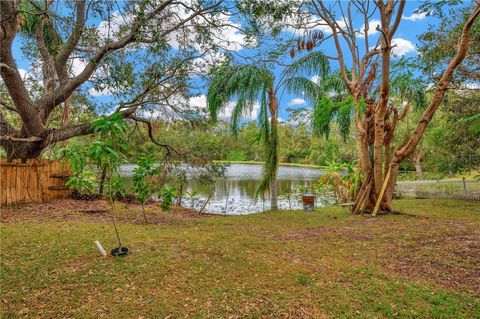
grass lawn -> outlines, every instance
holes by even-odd
[[[343,209],[336,207],[321,209],[314,213],[294,212],[280,212],[230,217],[201,217],[163,212],[153,204],[147,208],[152,225],[136,224],[133,220],[139,208],[118,206],[119,226],[124,243],[133,253],[125,258],[100,257],[94,244],[96,238],[108,249],[115,247],[115,235],[108,216],[75,212],[85,203],[66,200],[51,203],[3,210],[1,230],[1,318],[31,317],[36,318],[349,318],[480,318],[480,202],[453,200],[398,200],[394,205],[407,215],[387,216],[351,216]]]

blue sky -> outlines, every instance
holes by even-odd
[[[416,50],[417,36],[427,30],[427,25],[436,23],[436,18],[423,15],[419,15],[414,12],[421,3],[417,1],[407,1],[402,20],[398,30],[394,38],[394,43],[398,45],[395,49],[399,55],[407,57],[413,57],[417,54]],[[287,120],[289,116],[286,108],[297,107],[303,107],[307,106],[301,96],[292,95],[287,92],[283,92],[280,96],[280,111],[279,115],[281,119]],[[22,54],[21,47],[21,39],[19,36],[14,43],[14,54],[18,67],[22,69],[22,73],[31,71],[31,61]],[[89,91],[93,94],[91,98],[99,104],[114,101],[107,91],[103,92],[96,92]],[[192,103],[200,105],[205,104],[205,89],[200,89],[195,92],[198,96],[192,98]],[[227,30],[224,35],[236,42],[242,42],[242,35],[236,30]],[[337,55],[332,42],[328,41],[319,47],[328,55]],[[240,45],[235,52],[244,55],[251,55],[259,52],[257,49],[243,49]],[[277,79],[284,68],[277,66],[274,71]],[[375,43],[379,33],[369,36],[371,43]],[[288,54],[282,59],[287,63],[291,63],[293,60],[289,58]],[[221,118],[228,119],[230,110],[226,110]],[[291,37],[295,35],[286,31],[282,36]],[[256,115],[255,109],[248,118],[254,119]],[[102,22],[98,20],[92,22],[100,27]],[[337,67],[336,62],[332,62],[331,67],[336,70]],[[358,25],[361,26],[362,22],[358,18]],[[374,16],[371,20],[379,19]],[[374,29],[373,24],[370,30]]]

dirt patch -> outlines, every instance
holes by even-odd
[[[436,221],[417,229],[415,236],[411,240],[405,241],[389,246],[389,252],[384,257],[383,265],[388,271],[412,278],[425,278],[433,281],[442,287],[454,289],[465,288],[475,295],[480,295],[480,228],[471,225],[458,223],[440,223]]]
[[[388,272],[418,280],[426,279],[444,288],[451,289],[465,289],[475,295],[480,295],[480,228],[475,224],[460,221],[427,219],[427,218],[410,219],[403,221],[389,221],[381,217],[374,219],[365,219],[335,226],[325,226],[309,227],[284,234],[275,239],[285,242],[305,242],[320,241],[325,245],[342,248],[353,252],[361,250],[367,263],[376,264]]]
[[[92,201],[65,199],[59,199],[48,203],[28,204],[5,207],[2,207],[0,217],[0,223],[10,223],[22,221],[37,220],[49,220],[60,221],[81,220],[93,222],[100,222],[110,220],[110,206],[105,200]],[[164,223],[170,221],[189,218],[205,218],[215,216],[207,213],[201,213],[187,208],[176,206],[172,206],[170,211],[163,212],[158,203],[148,203],[145,206],[149,223],[156,224]],[[116,215],[119,222],[132,223],[139,223],[143,222],[143,217],[139,215],[141,211],[141,205],[131,203],[126,205],[123,203],[118,203],[116,207]]]

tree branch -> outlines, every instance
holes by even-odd
[[[470,44],[470,32],[476,19],[480,16],[480,3],[477,4],[467,20],[463,29],[457,45],[457,51],[450,61],[447,68],[442,75],[438,83],[433,97],[429,105],[422,115],[422,116],[415,130],[406,143],[401,146],[395,151],[393,164],[397,165],[403,161],[406,158],[411,155],[420,141],[427,127],[435,112],[443,100],[454,71],[457,67],[462,62],[466,55]]]
[[[33,136],[37,136],[41,134],[43,130],[43,125],[38,115],[38,113],[29,95],[12,55],[12,45],[19,26],[17,4],[12,1],[0,1],[0,20],[2,21],[0,31],[0,66],[0,73],[9,94],[22,120],[23,125],[27,133]]]
[[[55,60],[55,65],[58,67],[66,64],[67,60],[70,55],[74,50],[80,39],[84,29],[85,21],[85,0],[76,0],[76,17],[75,26],[65,46],[61,52],[57,56]]]
[[[0,100],[0,105],[1,105],[6,109],[13,112],[18,113],[14,105],[9,104],[2,100]]]
[[[135,116],[131,116],[130,118],[135,121],[143,123],[147,126],[148,130],[148,134],[151,141],[158,146],[162,147],[166,150],[167,154],[167,157],[169,157],[174,153],[185,158],[186,158],[186,153],[182,153],[174,149],[174,148],[167,144],[163,144],[157,141],[154,136],[153,128],[152,124],[149,120]]]

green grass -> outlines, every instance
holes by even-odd
[[[5,223],[1,226],[1,318],[29,317],[34,318],[164,318],[284,318],[480,318],[480,295],[479,291],[480,213],[478,202],[454,200],[402,200],[395,203],[396,208],[411,215],[383,216],[351,216],[339,207],[324,208],[313,213],[295,212],[270,212],[246,216],[201,218],[172,218],[161,224],[143,225],[123,222],[119,226],[123,241],[132,253],[125,258],[99,257],[94,243],[97,238],[107,248],[115,247],[115,239],[111,222],[79,215],[65,220],[31,219]],[[150,217],[164,213],[149,210]],[[117,213],[133,215],[137,213],[123,210]]]

